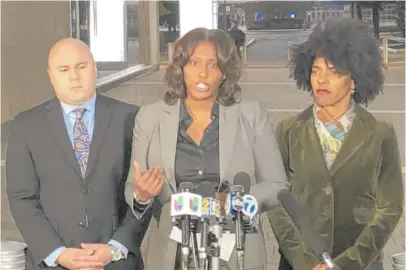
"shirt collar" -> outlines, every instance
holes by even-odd
[[[182,100],[180,104],[180,122],[187,121],[187,120],[191,120],[191,117],[186,108],[185,103],[184,105],[184,100]]]
[[[342,117],[343,115],[347,115],[353,113],[354,113],[355,109],[354,110],[356,103],[355,105],[354,99],[353,101],[351,98],[350,103],[346,111],[341,115],[337,117],[337,119]],[[315,114],[318,110],[322,109],[320,107],[315,104],[317,103],[313,103],[313,111]]]
[[[185,121],[191,121],[192,119],[191,115],[188,112],[184,103],[186,101],[182,100],[180,106],[180,122]],[[211,113],[212,119],[218,117],[219,111],[219,105],[217,101],[215,101],[213,105]]]
[[[85,103],[79,106],[75,105],[71,105],[64,103],[61,101],[60,101],[62,108],[64,114],[68,116],[72,113],[72,111],[78,108],[85,108],[87,112],[88,111],[92,113],[96,112],[95,111],[96,95],[96,93],[94,96]]]

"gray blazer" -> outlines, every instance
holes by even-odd
[[[138,109],[136,106],[126,104],[104,96],[98,96],[96,100],[95,113],[95,124],[86,175],[83,179],[65,126],[60,103],[56,98],[50,100],[30,110],[20,113],[12,122],[12,130],[7,149],[6,169],[7,177],[7,192],[12,215],[19,230],[28,246],[27,255],[27,269],[48,269],[43,261],[51,252],[60,246],[75,247],[79,248],[82,242],[106,243],[112,238],[130,249],[129,259],[109,264],[105,270],[138,269],[140,243],[144,233],[141,229],[143,220],[137,220],[124,200],[124,187],[130,161],[133,120]],[[86,212],[88,217],[86,222]]]
[[[227,181],[232,184],[236,173],[243,171],[250,175],[252,187],[250,192],[257,198],[261,213],[279,204],[276,195],[279,190],[287,188],[287,179],[279,151],[268,115],[266,110],[256,102],[243,101],[238,104],[226,107],[220,106],[219,116],[220,126],[220,173],[221,181]],[[180,111],[180,101],[171,106],[160,101],[141,108],[135,120],[133,143],[132,160],[136,160],[142,167],[143,171],[155,166],[164,168],[165,182],[159,195],[154,201],[152,208],[152,217],[143,243],[142,252],[146,270],[174,269],[175,255],[177,243],[169,238],[172,228],[170,213],[170,197],[176,190],[174,167]],[[266,250],[262,228],[259,234],[247,236],[245,262],[246,269],[257,267],[266,267]],[[133,197],[134,189],[133,166],[131,166],[125,189],[125,198],[133,210]],[[229,263],[230,269],[236,269],[236,252],[234,251]]]

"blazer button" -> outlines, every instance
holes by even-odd
[[[322,214],[326,217],[330,216],[330,210],[326,208],[327,209],[322,210]]]
[[[89,190],[87,189],[82,189],[82,193],[84,194],[88,194],[89,192]]]
[[[78,225],[79,227],[84,228],[85,226],[86,225],[82,222],[79,222]]]
[[[332,191],[332,189],[329,185],[329,187],[325,188],[325,194],[327,195],[331,195]]]

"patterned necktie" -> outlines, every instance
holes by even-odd
[[[83,116],[86,110],[83,108],[79,108],[72,111],[76,114],[76,118],[73,129],[73,134],[74,148],[82,176],[85,177],[86,169],[89,155],[90,143],[90,139],[88,131],[86,126],[83,120]]]

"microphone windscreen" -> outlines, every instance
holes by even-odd
[[[182,192],[183,191],[187,190],[191,190],[195,187],[194,186],[191,182],[181,182],[179,185],[179,186],[178,190]]]
[[[232,185],[229,190],[229,193],[233,193],[240,192],[240,193],[244,192],[244,187],[240,185]]]
[[[238,172],[235,176],[233,185],[239,185],[243,187],[245,189],[243,190],[245,193],[249,193],[250,192],[251,184],[250,176],[245,172]]]
[[[200,195],[204,198],[214,198],[215,196],[215,191],[214,187],[211,182],[206,181],[202,181],[197,187],[195,191],[195,193]]]

